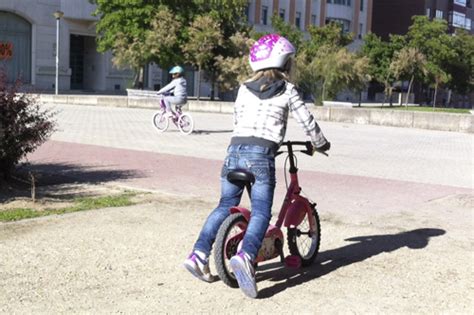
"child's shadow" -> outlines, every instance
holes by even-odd
[[[345,239],[348,241],[357,242],[342,247],[322,252],[318,254],[317,259],[314,265],[306,268],[294,269],[286,268],[279,263],[267,264],[258,268],[257,281],[267,280],[276,281],[287,280],[284,282],[278,283],[271,287],[263,289],[259,292],[259,298],[268,298],[288,288],[313,280],[345,266],[363,261],[371,257],[381,253],[394,251],[403,247],[407,247],[413,249],[421,249],[427,246],[430,238],[445,234],[445,230],[429,228],[423,228],[396,234],[378,235],[356,237]]]

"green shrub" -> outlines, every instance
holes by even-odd
[[[5,72],[0,69],[0,175],[7,179],[10,177],[13,170],[27,154],[32,152],[48,139],[55,129],[55,123],[53,120],[55,113],[49,110],[41,109],[37,99],[30,94],[18,92],[22,83],[18,80],[13,84],[8,84]]]

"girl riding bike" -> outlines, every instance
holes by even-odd
[[[180,66],[174,66],[169,72],[172,76],[173,80],[168,84],[159,90],[157,93],[159,95],[163,94],[163,100],[165,104],[166,108],[167,116],[171,117],[173,113],[172,111],[171,104],[177,105],[181,105],[185,104],[187,100],[187,96],[186,81],[183,76],[184,74],[184,69]]]
[[[251,189],[251,217],[239,252],[231,258],[230,263],[240,288],[247,296],[255,298],[258,294],[255,278],[254,261],[260,248],[271,218],[271,210],[275,185],[275,154],[283,141],[287,125],[289,111],[311,139],[314,149],[321,151],[328,151],[331,145],[325,138],[313,116],[306,107],[294,85],[289,82],[289,72],[291,68],[291,58],[296,52],[292,44],[285,38],[276,34],[262,36],[251,48],[249,58],[250,66],[256,74],[240,86],[234,108],[234,130],[221,173],[221,196],[218,206],[209,214],[191,253],[184,263],[185,268],[198,278],[208,282],[214,281],[209,269],[209,256],[219,228],[226,217],[230,215],[229,208],[239,204],[244,188],[233,184],[227,180],[227,175],[230,171],[239,169],[250,171],[256,177]]]

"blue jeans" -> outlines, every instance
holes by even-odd
[[[242,169],[247,170],[253,173],[255,177],[255,182],[252,186],[251,191],[251,218],[246,231],[243,241],[242,250],[251,256],[252,260],[256,258],[260,248],[271,218],[271,210],[273,199],[275,184],[275,162],[274,153],[268,148],[256,145],[240,144],[229,146],[228,153],[221,171],[221,196],[218,206],[211,212],[206,221],[194,246],[194,250],[198,250],[203,252],[209,256],[219,228],[225,219],[230,215],[229,211],[230,207],[237,206],[240,202],[244,187],[232,184],[227,179],[227,175],[231,170]]]
[[[181,97],[169,96],[164,96],[163,99],[166,109],[167,112],[172,112],[171,104],[172,105],[182,105],[186,103],[186,99]]]

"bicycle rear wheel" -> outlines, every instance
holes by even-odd
[[[185,134],[188,134],[192,133],[194,125],[193,119],[192,119],[191,115],[185,113],[185,114],[180,115],[179,119],[178,120],[178,127],[181,132]]]
[[[169,119],[166,117],[165,112],[161,111],[160,111],[153,116],[153,124],[156,129],[160,132],[163,132],[167,130],[169,126]]]
[[[318,253],[320,245],[321,236],[319,216],[318,215],[316,209],[313,209],[311,213],[315,222],[315,230],[311,231],[307,214],[303,221],[297,227],[293,228],[288,228],[287,233],[287,237],[289,250],[292,255],[296,255],[300,257],[303,266],[307,266],[311,265],[314,261]]]

